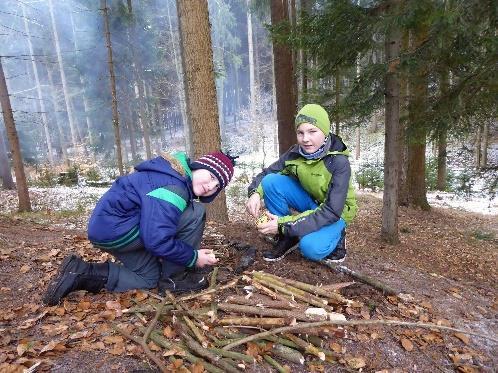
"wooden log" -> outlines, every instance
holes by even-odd
[[[302,290],[272,279],[264,277],[255,277],[255,281],[272,288],[278,291],[292,296],[311,305],[312,305],[326,309],[329,312],[333,312],[333,308],[327,305],[327,301],[321,298],[315,296]]]
[[[257,272],[264,274],[265,277],[273,278],[284,283],[305,291],[310,293],[316,296],[320,296],[325,297],[331,299],[334,303],[345,304],[351,305],[352,301],[345,298],[340,294],[336,293],[336,292],[321,288],[321,287],[294,280],[280,277],[275,275],[262,272]]]
[[[294,299],[291,297],[275,292],[263,285],[255,281],[254,279],[244,275],[242,279],[250,283],[253,287],[269,296],[273,299],[275,300],[279,300],[285,302],[290,302],[295,304]]]
[[[399,292],[387,285],[378,280],[361,273],[354,271],[350,269],[345,266],[324,261],[321,261],[321,263],[334,270],[338,272],[346,274],[362,282],[371,286],[377,290],[381,291],[384,295],[398,295]]]
[[[208,340],[207,339],[197,327],[192,320],[190,320],[187,316],[183,316],[183,319],[194,335],[202,346],[203,348],[207,348],[208,344]]]
[[[289,325],[292,324],[293,321],[286,318],[271,317],[259,318],[237,317],[232,317],[230,318],[222,318],[217,320],[217,325],[227,325],[250,326],[254,326],[269,327]]]
[[[267,308],[262,308],[244,305],[233,304],[227,303],[218,303],[218,309],[228,312],[248,314],[263,316],[274,317],[280,317],[294,319],[302,321],[317,321],[326,320],[327,316],[314,315],[310,315],[305,313],[301,311],[293,311],[277,309]]]
[[[265,354],[266,355],[263,355],[264,360],[267,362],[279,372],[282,373],[289,373],[289,369],[288,369],[284,367],[271,357],[269,355]]]
[[[274,300],[269,297],[263,296],[259,294],[254,294],[249,297],[232,295],[227,297],[226,301],[227,303],[247,305],[255,305],[259,307],[286,309],[290,310],[298,308],[300,306],[296,303],[291,301]]]
[[[316,356],[321,360],[324,361],[325,359],[325,354],[322,350],[310,343],[290,333],[285,333],[284,336],[288,339],[292,341],[302,348],[305,352]]]
[[[298,351],[289,347],[280,344],[276,344],[271,351],[273,355],[290,362],[297,364],[304,364],[305,360],[304,356]]]
[[[255,363],[256,361],[254,357],[241,353],[231,351],[227,351],[222,349],[212,347],[207,349],[217,355],[230,358],[235,360],[239,360],[244,361],[250,363]]]
[[[202,363],[204,367],[208,372],[215,373],[223,373],[223,370],[205,361],[205,360],[194,355],[184,348],[178,344],[170,342],[162,336],[162,333],[156,330],[151,333],[150,339],[154,341],[156,344],[169,350],[173,350],[178,351],[180,356],[188,361],[193,364],[198,362]]]
[[[237,373],[239,370],[235,368],[230,364],[225,361],[221,360],[214,354],[208,350],[204,348],[190,336],[186,330],[186,326],[180,323],[175,323],[176,329],[182,337],[188,348],[194,352],[198,355],[210,361],[214,365],[219,367],[227,372],[233,373]]]

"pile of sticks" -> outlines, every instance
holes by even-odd
[[[216,272],[212,275],[210,288],[199,293],[176,298],[168,292],[160,303],[142,305],[127,309],[126,313],[135,313],[143,321],[145,313],[156,313],[147,328],[142,328],[143,335],[141,339],[116,326],[117,331],[142,346],[147,355],[164,371],[171,370],[171,366],[165,366],[161,359],[150,350],[148,345],[149,339],[164,350],[162,355],[167,356],[177,370],[185,360],[192,364],[201,365],[208,372],[238,372],[253,364],[269,364],[279,372],[289,371],[289,367],[280,363],[304,364],[306,355],[324,361],[334,362],[339,356],[324,345],[325,338],[344,337],[344,330],[334,324],[346,320],[342,314],[334,312],[337,306],[349,306],[355,303],[345,298],[336,291],[338,286],[317,286],[261,272],[251,272],[224,285],[216,285]],[[246,282],[237,286],[240,280]],[[234,294],[234,289],[240,294]]]

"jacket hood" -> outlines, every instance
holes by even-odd
[[[155,158],[145,161],[135,166],[135,171],[149,171],[161,173],[170,176],[177,178],[183,181],[190,180],[191,172],[186,161],[186,157],[183,157],[183,154],[168,155],[164,154]]]
[[[346,155],[346,156],[350,154],[348,149],[340,137],[334,134],[330,133],[329,137],[327,141],[323,152],[323,156],[319,157],[321,158],[327,154],[331,153],[338,153]],[[295,143],[290,150],[291,152],[299,154],[299,145]]]

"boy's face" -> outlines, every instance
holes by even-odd
[[[310,123],[301,123],[297,129],[297,142],[306,153],[309,154],[316,152],[325,141],[325,136],[323,132],[319,128],[314,125]]]
[[[192,171],[192,179],[193,191],[196,196],[201,197],[206,197],[210,196],[214,194],[218,191],[219,187],[219,182],[217,178],[209,171],[205,169],[197,169]]]

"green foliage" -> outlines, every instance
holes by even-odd
[[[60,173],[59,172],[58,183],[58,184],[66,186],[72,186],[77,185],[78,181],[78,168],[77,166],[73,166],[64,171]]]
[[[437,190],[438,168],[438,159],[433,157],[426,160],[425,175],[427,190]],[[446,178],[446,189],[443,191],[451,191],[455,178],[455,176],[452,170],[448,168]]]
[[[32,185],[40,187],[54,187],[57,183],[57,175],[48,167],[43,167],[40,172],[40,173],[32,183]]]
[[[87,181],[92,181],[97,182],[101,180],[102,178],[98,170],[94,167],[92,167],[85,173],[85,177]]]
[[[472,236],[477,239],[480,240],[489,241],[493,241],[495,238],[495,234],[492,232],[487,232],[479,230],[477,230],[473,232]]]
[[[360,189],[368,188],[374,191],[378,190],[383,188],[384,184],[383,177],[383,165],[376,163],[366,163],[361,165],[359,169],[356,173],[356,180],[358,184]]]

